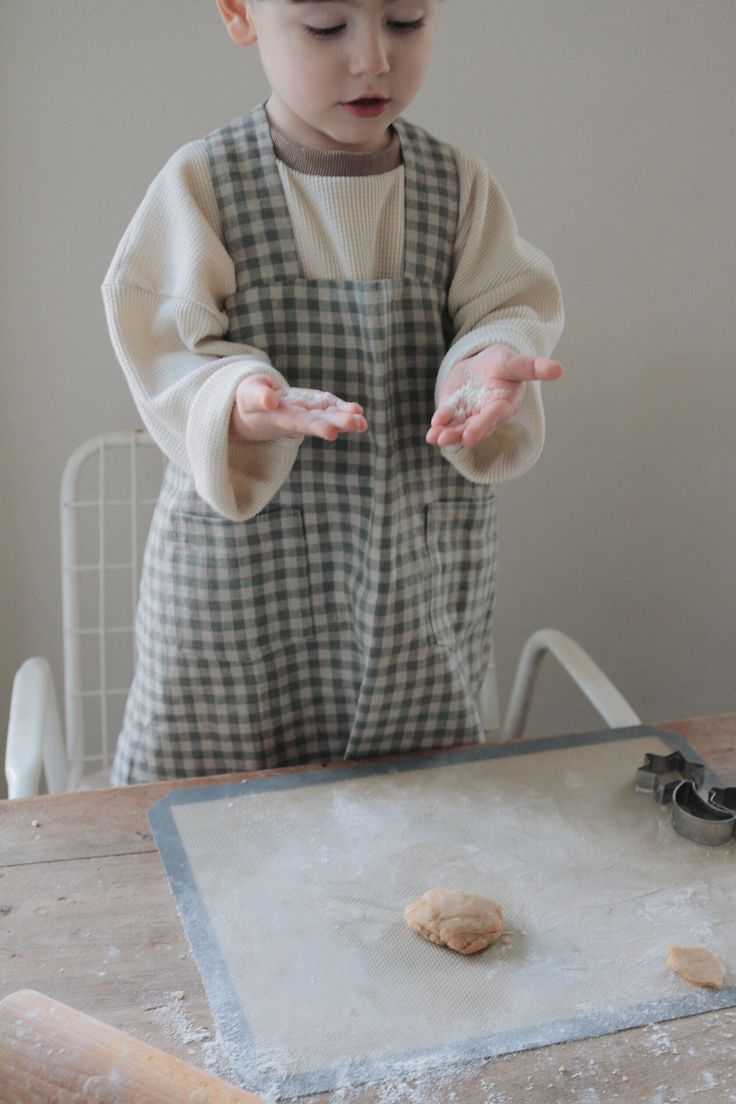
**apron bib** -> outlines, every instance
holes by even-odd
[[[364,406],[369,430],[328,442],[305,438],[289,478],[263,511],[247,522],[233,522],[215,513],[196,493],[190,476],[170,464],[149,534],[142,578],[137,630],[138,660],[112,774],[113,784],[176,776],[192,776],[453,746],[478,740],[482,731],[477,702],[489,655],[496,558],[496,517],[494,492],[468,482],[423,438],[433,413],[436,374],[453,336],[446,306],[458,209],[458,181],[452,152],[423,131],[397,119],[405,170],[405,259],[401,277],[374,281],[305,279],[302,274],[263,106],[206,139],[225,243],[236,267],[237,291],[226,304],[230,339],[263,349],[292,386],[327,390]]]

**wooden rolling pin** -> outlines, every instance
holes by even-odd
[[[21,990],[0,1001],[0,1104],[149,1104],[262,1104],[260,1098],[232,1086],[70,1007],[32,990]]]

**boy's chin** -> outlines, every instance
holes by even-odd
[[[347,125],[339,125],[331,128],[325,135],[326,139],[332,143],[335,148],[350,152],[375,152],[387,146],[391,139],[390,128],[395,116],[387,113],[386,117],[358,120],[357,125],[350,120]]]

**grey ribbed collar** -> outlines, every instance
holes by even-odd
[[[401,147],[398,133],[393,129],[391,141],[386,147],[374,152],[350,152],[338,150],[328,150],[301,145],[271,126],[271,134],[276,157],[292,170],[307,174],[326,176],[364,176],[381,174],[392,170],[402,164]]]

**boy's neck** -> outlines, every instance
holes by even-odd
[[[357,152],[327,149],[302,144],[293,140],[271,123],[271,134],[276,157],[289,168],[306,174],[328,176],[361,176],[376,175],[390,171],[401,165],[402,161],[400,139],[394,128],[390,128],[389,142],[385,147],[373,152]]]

